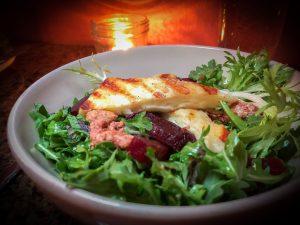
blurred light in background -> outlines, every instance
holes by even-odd
[[[93,40],[90,34],[90,23],[93,18],[119,13],[144,15],[149,19],[148,44],[185,44],[217,46],[235,49],[239,46],[242,51],[252,52],[265,48],[269,50],[271,57],[293,66],[300,67],[299,56],[299,36],[298,32],[299,20],[298,14],[300,9],[296,0],[284,0],[262,1],[256,0],[248,1],[226,0],[175,0],[171,1],[167,0],[92,0],[88,1],[80,0],[75,1],[69,0],[62,1],[56,0],[46,0],[42,2],[37,0],[20,1],[16,0],[4,0],[6,6],[0,7],[0,24],[3,30],[8,33],[11,40],[33,41],[56,44],[93,45]]]
[[[125,50],[132,47],[139,46],[147,45],[147,38],[149,27],[148,19],[145,16],[136,14],[112,14],[104,16],[93,19],[91,26],[91,33],[94,43],[96,51],[100,52],[112,50],[118,50],[120,49]]]

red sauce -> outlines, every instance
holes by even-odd
[[[210,95],[216,95],[218,93],[218,89],[213,87],[207,86],[202,84],[198,84]]]
[[[165,98],[165,95],[163,93],[159,92],[154,92],[153,95],[154,97],[159,98]]]
[[[230,132],[229,133],[229,129],[228,131],[223,125],[222,135],[220,136],[220,140],[225,143]]]
[[[141,81],[139,78],[127,78],[129,79],[125,79],[123,80],[129,83],[137,83]]]
[[[183,81],[181,81],[175,77],[173,77],[167,74],[163,74],[159,77],[161,77],[166,85],[170,87],[175,91],[183,95],[187,95],[190,94],[190,90],[185,86],[185,82]]]
[[[115,79],[109,78],[107,79],[105,79],[105,80],[100,87],[100,88],[104,88],[109,89],[115,92],[119,92],[120,90],[120,89],[117,85],[115,81]]]
[[[167,78],[171,78],[173,76],[170,74],[161,74],[160,77],[164,79]]]
[[[96,91],[92,93],[92,96],[100,98],[98,97],[101,97],[101,94],[98,92]]]

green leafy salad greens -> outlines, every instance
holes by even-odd
[[[187,144],[179,151],[172,153],[168,160],[163,161],[156,159],[153,149],[148,148],[147,155],[151,163],[145,165],[135,160],[124,150],[117,148],[112,142],[104,142],[91,148],[88,128],[89,124],[84,117],[79,114],[75,116],[71,114],[71,107],[65,107],[54,113],[49,113],[43,105],[37,103],[34,109],[30,114],[35,123],[40,138],[34,147],[54,164],[55,170],[60,178],[73,188],[79,188],[115,199],[148,204],[163,205],[194,205],[207,204],[241,198],[259,193],[279,185],[288,180],[294,172],[294,168],[287,163],[292,158],[300,155],[300,132],[299,128],[300,118],[299,110],[300,98],[300,92],[295,90],[296,85],[289,84],[294,71],[285,65],[279,64],[271,65],[266,50],[244,56],[238,50],[236,56],[226,51],[226,62],[222,65],[213,60],[190,71],[189,78],[201,84],[218,88],[233,94],[246,101],[256,102],[260,107],[256,114],[250,116],[245,119],[238,117],[225,102],[220,102],[220,106],[217,110],[224,112],[230,120],[226,127],[230,132],[223,151],[219,153],[214,153],[205,145],[204,138],[210,131],[210,127],[206,128],[196,142]],[[125,116],[118,119],[125,122],[125,131],[130,134],[145,136],[147,131],[152,129],[151,121],[145,117],[145,112],[141,112],[128,120]],[[72,69],[73,72],[84,73],[101,82],[104,78],[87,71],[81,67],[80,71]]]

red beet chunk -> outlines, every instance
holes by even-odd
[[[286,168],[283,161],[277,157],[271,156],[263,159],[262,160],[262,167],[265,169],[267,167],[271,168],[270,169],[270,174],[273,175],[279,175],[286,171]]]
[[[188,142],[195,142],[196,140],[195,136],[187,130],[182,128],[181,128],[175,124],[164,119],[152,113],[147,112],[146,115],[151,121],[153,126],[152,130],[148,132],[148,135],[152,138],[157,140],[160,142],[165,144],[175,150],[181,150],[184,145]]]
[[[163,144],[159,142],[154,140],[150,140],[146,138],[138,136],[134,136],[134,137],[130,144],[126,149],[131,156],[138,161],[142,163],[149,163],[150,159],[145,155],[147,152],[147,148],[151,147],[154,149],[156,158],[162,160],[167,159],[167,158],[169,154],[169,147],[168,147]]]
[[[271,176],[272,175],[279,175],[286,171],[286,169],[287,169],[282,160],[278,158],[273,156],[269,156],[269,157],[261,159],[262,164],[262,168],[265,169],[268,167],[269,167]],[[247,167],[249,167],[252,165],[252,161],[255,159],[249,157],[247,161]]]
[[[75,116],[78,114],[80,107],[88,98],[88,96],[84,96],[86,97],[81,98],[76,104],[71,107],[71,114]]]

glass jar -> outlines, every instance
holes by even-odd
[[[141,15],[133,14],[114,14],[99,18],[93,20],[91,24],[91,34],[94,41],[95,48],[97,52],[101,52],[106,51],[122,49],[125,50],[132,47],[138,46],[142,46],[147,44],[147,35],[149,28],[149,22],[147,17]]]

